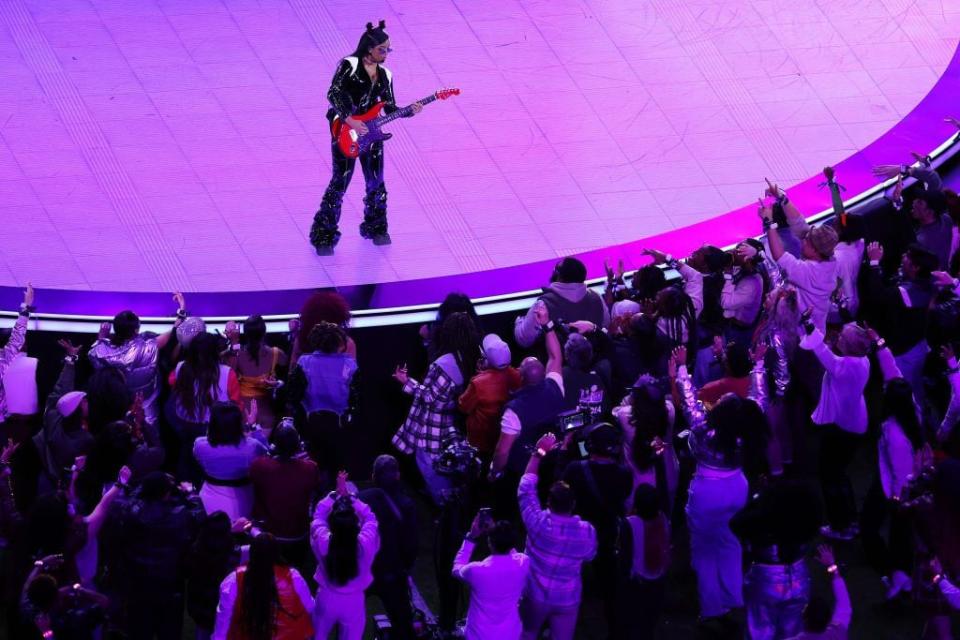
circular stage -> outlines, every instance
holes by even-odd
[[[483,297],[538,287],[559,255],[581,254],[596,277],[606,256],[637,267],[640,246],[658,246],[681,256],[705,241],[723,245],[758,232],[753,206],[766,176],[777,182],[811,215],[830,206],[829,194],[817,189],[821,167],[835,164],[850,197],[874,186],[871,164],[909,162],[909,151],[930,152],[955,130],[944,122],[960,93],[960,65],[954,57],[960,28],[960,10],[935,1],[905,5],[877,0],[843,0],[823,5],[782,0],[667,2],[656,0],[85,0],[11,0],[0,4],[0,51],[4,80],[0,87],[0,287],[37,286],[43,312],[110,315],[123,306],[150,314],[169,314],[169,291],[187,291],[193,312],[219,316],[295,312],[306,289],[355,287],[367,308],[434,303],[452,289]],[[408,103],[445,86],[459,87],[463,95],[430,105],[418,117],[393,123],[386,149],[391,246],[379,247],[359,237],[363,189],[359,168],[343,204],[342,240],[333,257],[316,257],[308,241],[310,224],[331,171],[325,93],[337,61],[352,50],[366,20],[386,19],[394,50],[388,61],[399,102]]]

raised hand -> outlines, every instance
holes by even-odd
[[[406,363],[405,363],[396,367],[392,377],[399,382],[404,385],[408,382],[409,378],[407,367]]]
[[[338,472],[336,483],[336,492],[341,496],[345,496],[349,495],[347,483],[349,477],[347,472],[344,469]]]
[[[820,544],[817,549],[816,560],[825,567],[829,567],[835,564],[835,559],[832,548],[826,544]]]
[[[900,174],[901,165],[885,164],[883,165],[878,165],[873,167],[872,172],[875,177],[886,179],[892,178]]]
[[[178,307],[178,311],[186,309],[185,299],[183,294],[180,292],[175,292],[173,295],[173,300],[177,303]]]
[[[687,352],[686,347],[682,346],[677,346],[673,351],[672,357],[676,362],[676,366],[678,367],[686,364],[687,360]]]
[[[557,442],[556,436],[552,433],[548,432],[539,439],[536,444],[535,450],[541,450],[548,452],[556,446]]]
[[[132,470],[128,466],[124,465],[119,471],[118,476],[118,482],[122,485],[127,485],[132,477]]]
[[[653,258],[653,264],[659,265],[660,264],[665,264],[667,261],[667,254],[657,250],[653,249],[642,249],[642,255],[646,255]]]
[[[110,334],[112,327],[111,323],[105,322],[100,324],[100,328],[98,334],[98,340],[107,340]]]
[[[948,272],[942,271],[935,271],[931,273],[932,280],[934,285],[940,288],[952,287],[954,284],[954,279]]]
[[[772,221],[773,217],[773,209],[764,202],[763,199],[758,199],[758,215],[762,220],[767,221]]]
[[[875,241],[868,244],[866,250],[867,256],[870,261],[881,261],[884,255],[884,251],[882,245],[878,242]]]
[[[75,357],[80,353],[81,347],[73,345],[71,341],[66,339],[58,339],[58,345],[62,347],[68,356]]]
[[[765,355],[768,349],[768,346],[766,342],[761,341],[756,344],[750,351],[750,356],[754,363],[758,364],[764,361]]]
[[[541,300],[538,300],[534,305],[534,317],[540,327],[549,323],[550,319],[548,306]]]
[[[224,333],[226,337],[231,344],[239,344],[240,340],[240,329],[238,323],[232,320],[227,322]]]
[[[250,403],[245,413],[246,425],[252,425],[256,424],[258,416],[258,406],[256,398],[250,400]]]
[[[903,181],[903,177],[900,173],[898,175],[896,184],[892,193],[892,198],[894,202],[898,202],[902,200],[902,195],[904,187]]]
[[[0,463],[5,464],[9,464],[15,451],[19,448],[19,443],[15,442],[12,438],[8,438],[7,442],[0,453]]]
[[[769,179],[765,178],[764,179],[767,185],[765,192],[765,194],[776,199],[781,196],[782,192],[776,183],[772,183]]]
[[[24,292],[24,304],[28,306],[32,306],[34,302],[35,296],[34,290],[31,283],[28,282],[26,288]]]

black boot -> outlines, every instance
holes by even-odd
[[[338,223],[341,215],[342,193],[333,192],[328,189],[323,198],[319,209],[315,215],[310,234],[310,242],[315,248],[317,255],[322,256],[333,255],[334,249],[341,236],[338,230]]]

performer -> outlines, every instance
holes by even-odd
[[[395,100],[391,72],[382,65],[391,51],[389,36],[385,30],[385,21],[381,20],[378,26],[368,23],[354,53],[340,61],[327,95],[331,107],[326,114],[332,125],[335,116],[362,135],[368,131],[366,125],[352,117],[368,110],[378,102],[385,102],[384,113],[388,114],[398,110]],[[342,199],[352,177],[356,160],[345,156],[332,139],[333,173],[312,226],[310,239],[318,255],[331,255],[341,235],[338,229]],[[386,208],[387,194],[384,183],[384,158],[383,141],[378,141],[365,153],[361,153],[359,158],[365,181],[366,192],[363,223],[359,226],[361,235],[379,245],[390,245],[391,239],[388,233]],[[423,107],[420,103],[412,103],[410,116],[419,113]]]

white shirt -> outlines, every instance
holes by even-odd
[[[837,356],[823,341],[823,335],[819,329],[804,337],[800,343],[801,348],[813,351],[825,369],[821,387],[820,400],[811,417],[814,423],[820,425],[835,424],[845,431],[857,434],[865,434],[867,427],[867,415],[864,392],[870,374],[870,360],[866,357]]]
[[[841,278],[843,295],[847,300],[847,309],[852,314],[856,314],[859,304],[857,288],[857,279],[863,258],[864,250],[864,241],[860,239],[853,243],[840,243],[835,247],[834,255],[837,266],[837,277]]]
[[[501,433],[511,435],[516,435],[520,433],[522,425],[519,418],[512,409],[507,408],[504,411],[501,421]],[[552,380],[558,387],[561,395],[565,394],[563,379],[561,374],[557,372],[548,372],[546,375],[546,380]]]
[[[828,311],[830,307],[830,296],[836,286],[836,280],[838,273],[838,266],[835,260],[820,262],[796,258],[791,254],[786,252],[776,261],[785,273],[785,278],[797,288],[799,307],[801,311],[809,307],[812,311],[811,320],[820,331],[825,331]]]
[[[453,574],[472,587],[465,631],[466,640],[518,640],[523,632],[519,611],[519,602],[527,581],[529,572],[529,559],[527,555],[514,551],[504,555],[490,555],[480,561],[470,563],[475,544],[465,539],[454,560]]]
[[[36,358],[29,357],[22,351],[11,360],[2,375],[2,388],[6,394],[7,410],[8,414],[31,415],[39,412],[36,376],[38,362]]]
[[[905,486],[909,475],[914,473],[914,454],[913,447],[896,420],[889,418],[881,426],[881,434],[878,447],[879,461],[879,473],[882,487],[887,498],[896,499],[900,497]]]
[[[725,281],[721,293],[721,303],[725,318],[731,318],[746,325],[752,325],[758,315],[763,299],[763,280],[759,274],[749,274],[734,284],[732,276],[725,276]]]

